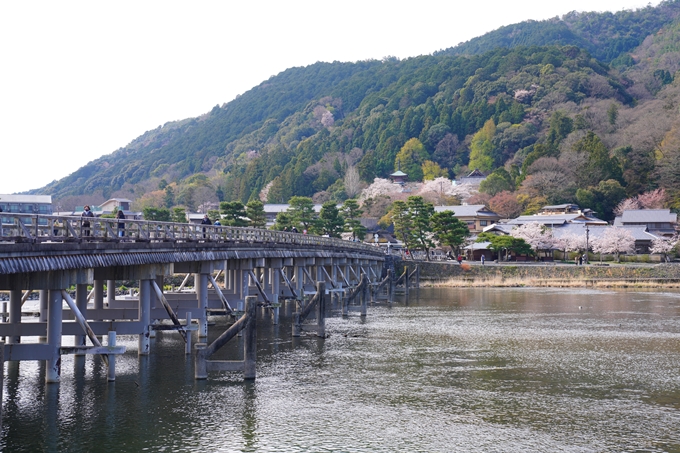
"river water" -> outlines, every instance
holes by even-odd
[[[278,326],[259,320],[257,380],[246,384],[239,373],[211,374],[207,381],[193,380],[193,360],[185,356],[178,333],[160,333],[152,342],[152,355],[138,359],[136,337],[119,337],[129,351],[117,361],[117,382],[107,383],[104,365],[98,357],[64,357],[61,385],[44,385],[44,364],[31,362],[5,364],[4,413],[0,447],[6,452],[403,452],[680,452],[680,293],[669,291],[620,291],[541,289],[455,289],[421,289],[418,297],[391,305],[372,305],[363,321],[356,312],[343,319],[336,311],[326,322],[329,338],[290,338],[289,309]],[[237,340],[220,357],[239,358]],[[210,328],[212,339],[224,329],[219,322]]]

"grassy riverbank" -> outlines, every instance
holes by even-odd
[[[649,288],[680,288],[680,265],[676,264],[636,265],[624,264],[613,264],[606,266],[591,265],[579,266],[564,264],[532,264],[494,265],[460,265],[447,262],[432,262],[430,263],[421,263],[420,277],[422,286],[451,287],[518,287],[527,286],[544,287]],[[413,270],[414,263],[405,263]]]

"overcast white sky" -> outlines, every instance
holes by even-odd
[[[497,28],[529,19],[541,20],[573,11],[614,11],[646,6],[647,2],[638,0],[504,1],[488,0],[466,1],[427,0],[411,1],[346,0],[342,2],[303,1],[123,1],[2,1],[0,7],[0,193],[13,193],[37,188],[68,175],[89,162],[128,144],[139,135],[168,121],[198,116],[246,91],[270,77],[290,67],[308,65],[318,61],[355,61],[392,55],[401,58],[420,55],[447,48]]]

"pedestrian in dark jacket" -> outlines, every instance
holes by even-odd
[[[207,214],[206,214],[202,220],[201,223],[203,225],[212,225],[212,223]],[[206,238],[206,228],[203,228],[203,238]]]
[[[118,210],[117,215],[116,213],[116,218],[119,219],[118,228],[118,236],[120,237],[124,237],[125,235],[125,223],[120,221],[120,220],[124,220],[126,218],[124,213],[122,210]]]
[[[89,218],[93,218],[94,216],[93,212],[91,210],[89,205],[85,205],[81,216],[83,219],[82,224],[83,230],[83,234],[86,236],[90,236],[90,228],[91,224],[90,223]]]

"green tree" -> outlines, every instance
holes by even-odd
[[[395,170],[400,169],[408,175],[410,180],[417,181],[421,181],[423,178],[423,173],[422,166],[429,156],[423,144],[416,138],[410,138],[402,147],[396,156],[395,163]]]
[[[165,186],[164,204],[167,209],[171,208],[174,204],[175,199],[175,195],[173,190],[171,186]]]
[[[328,201],[322,205],[317,221],[314,226],[314,230],[321,235],[327,235],[331,237],[339,238],[344,226],[344,220],[337,207],[336,203],[332,201]]]
[[[433,180],[439,177],[448,177],[448,171],[440,167],[439,164],[429,160],[426,160],[422,166],[423,180],[427,181],[428,180]]]
[[[605,145],[594,132],[590,131],[580,140],[574,145],[574,149],[579,152],[586,152],[588,155],[588,160],[585,169],[579,176],[579,187],[584,188],[590,186],[594,186],[600,182],[610,179],[622,181],[622,172],[617,157],[611,157],[608,150]]]
[[[317,217],[312,199],[308,197],[294,196],[289,201],[289,207],[287,211],[292,221],[293,225],[302,226],[303,229],[308,230],[314,223]]]
[[[288,213],[282,211],[277,214],[274,225],[270,229],[282,231],[285,230],[290,230],[293,225],[292,219]]]
[[[492,170],[495,166],[493,150],[493,142],[492,142],[496,129],[493,119],[489,119],[479,131],[473,136],[470,146],[470,160],[468,166],[471,169],[478,169],[485,172]]]
[[[355,199],[349,199],[344,202],[341,211],[345,222],[344,231],[352,233],[353,241],[358,237],[363,241],[365,237],[367,229],[361,223],[360,219],[363,213],[363,211]]]
[[[172,211],[172,217],[171,215],[172,222],[179,223],[188,223],[188,221],[185,208],[183,207],[175,207]]]
[[[450,247],[458,254],[460,246],[465,243],[466,238],[471,234],[467,225],[456,217],[453,211],[443,211],[434,213],[431,218],[431,222],[432,230],[434,234],[434,238],[442,244]]]
[[[406,202],[397,199],[393,204],[388,214],[391,219],[394,226],[394,230],[395,236],[401,240],[408,249],[412,246],[412,232],[413,228],[412,221]]]
[[[617,180],[609,179],[611,180],[602,181],[596,186],[592,186],[585,189],[578,189],[576,193],[576,198],[579,205],[583,208],[589,208],[596,212],[601,219],[609,221],[614,219],[615,215],[613,212],[619,202],[626,198],[626,191]]]
[[[507,256],[510,252],[515,252],[516,254],[527,255],[533,255],[533,250],[529,244],[523,239],[507,235],[496,235],[492,233],[480,233],[475,242],[490,242],[489,249],[498,253],[498,257],[499,263],[502,259],[501,255],[504,250]]]
[[[504,191],[513,192],[515,189],[514,179],[512,177],[504,168],[500,167],[493,171],[485,180],[481,182],[479,192],[487,193],[492,196]]]
[[[143,212],[143,216],[145,220],[156,221],[161,221],[170,222],[171,218],[170,211],[166,208],[161,208],[145,207],[142,212]]]
[[[249,226],[249,223],[244,205],[239,201],[233,201],[231,202],[220,202],[220,212],[222,216],[223,225],[241,227]]]
[[[257,228],[265,228],[267,223],[266,214],[264,209],[264,205],[261,201],[257,200],[251,200],[246,204],[245,209],[246,216],[249,220],[249,226]]]
[[[429,251],[434,245],[431,236],[432,229],[431,226],[431,219],[434,213],[434,208],[433,204],[425,202],[422,196],[410,196],[407,200],[407,205],[408,213],[411,217],[412,233],[412,248],[421,249],[425,250],[427,260],[429,260]]]

